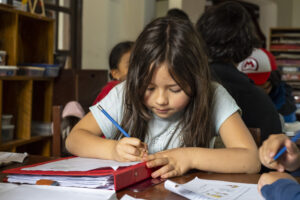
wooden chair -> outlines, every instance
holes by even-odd
[[[71,154],[66,150],[65,145],[65,140],[68,134],[75,125],[79,120],[79,118],[71,116],[65,117],[67,118],[62,118],[63,106],[59,105],[55,105],[53,106],[52,107],[52,114],[53,128],[52,149],[52,156],[57,157],[62,157],[71,156]]]
[[[54,105],[52,108],[52,112],[53,130],[52,147],[52,156],[56,157],[60,157],[61,155],[61,120],[62,106],[58,105]]]
[[[258,148],[261,144],[261,135],[260,128],[248,128]],[[215,148],[223,148],[225,147],[222,140],[220,136],[217,136],[215,139],[214,144],[212,146]]]

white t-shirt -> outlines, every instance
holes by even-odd
[[[181,146],[180,130],[178,129],[175,133],[176,126],[178,123],[182,113],[178,113],[167,119],[162,119],[155,115],[149,122],[149,133],[145,140],[148,145],[148,150],[150,154],[153,153],[168,149],[176,148]],[[106,138],[112,139],[117,130],[117,129],[113,124],[97,107],[99,103],[117,123],[121,124],[122,119],[123,115],[124,95],[124,91],[125,81],[124,81],[113,88],[105,98],[95,105],[89,108],[91,111],[98,124]],[[225,120],[239,109],[235,101],[226,90],[224,87],[217,83],[214,83],[215,90],[213,103],[212,118],[214,121],[215,128],[215,132],[218,133],[220,127]]]

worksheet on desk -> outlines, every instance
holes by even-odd
[[[33,167],[24,168],[21,170],[28,170],[49,171],[87,171],[95,169],[102,168],[110,167],[114,169],[115,170],[121,167],[129,166],[134,165],[140,163],[138,162],[119,162],[111,160],[107,160],[90,158],[74,157],[76,158],[72,158],[55,161],[40,165]]]
[[[189,199],[202,200],[200,199],[207,200],[254,200],[252,199],[258,200],[262,200],[264,199],[259,193],[257,189],[257,184],[248,184],[231,182],[200,179],[197,177],[190,182],[183,184],[178,184],[172,181],[168,180],[165,183],[165,188],[175,193],[185,197]]]

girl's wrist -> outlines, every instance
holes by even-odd
[[[111,148],[112,146],[111,151],[108,151],[112,154],[110,154],[111,160],[119,161],[118,160],[118,155],[116,147],[118,143],[118,141],[114,140],[109,141],[111,142]]]
[[[188,157],[188,165],[190,169],[196,169],[197,167],[196,168],[197,164],[197,158],[194,156],[196,155],[195,150],[197,150],[193,147],[188,147],[190,148],[184,148],[185,152],[184,153],[184,157],[185,155],[187,159]]]

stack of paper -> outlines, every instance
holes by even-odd
[[[185,197],[189,199],[196,200],[251,200],[255,199],[256,200],[261,200],[265,199],[258,193],[257,184],[248,184],[231,182],[200,179],[197,177],[190,182],[183,184],[178,184],[169,180],[165,181],[165,188],[175,193]]]
[[[60,186],[71,187],[76,187],[93,188],[114,189],[114,182],[113,177],[112,175],[102,176],[93,177],[83,176],[57,176],[37,175],[8,175],[7,178],[8,178],[8,182],[13,183],[17,183],[36,184],[37,180],[41,180],[46,179],[47,180],[56,181]]]
[[[151,169],[147,168],[145,163],[135,162],[119,162],[108,160],[74,157],[70,157],[29,166],[28,166],[5,170],[3,173],[7,173],[7,181],[11,183],[18,183],[35,184],[43,180],[48,180],[53,181],[57,185],[69,187],[96,188],[118,190],[145,179],[151,177]]]
[[[0,183],[0,193],[1,199],[18,200],[31,200],[35,199],[50,200],[65,200],[69,199],[76,200],[86,200],[84,199],[93,200],[113,200],[117,199],[116,194],[114,190],[91,189],[83,188],[72,188],[52,186],[36,185],[20,185],[5,183]]]

